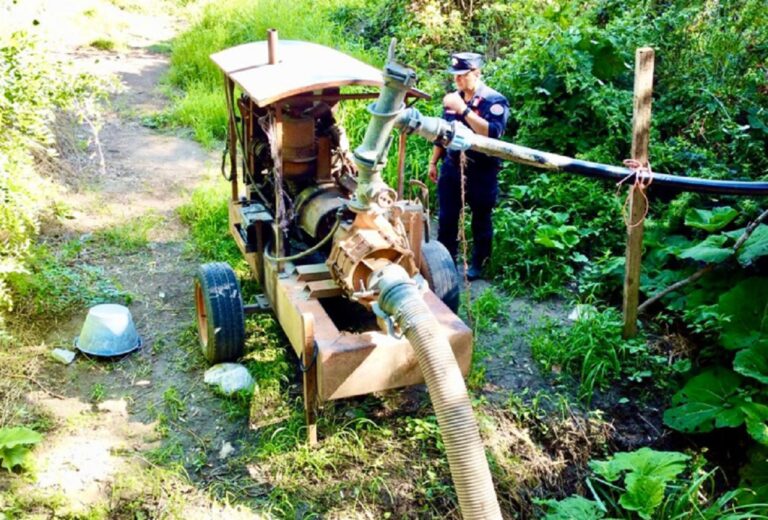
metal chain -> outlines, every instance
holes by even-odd
[[[463,273],[466,303],[466,311],[470,327],[473,328],[473,319],[471,305],[471,284],[468,277],[468,263],[467,259],[468,255],[468,249],[465,229],[466,217],[466,195],[465,188],[466,178],[465,171],[467,163],[467,159],[465,151],[460,151],[460,181],[461,207],[459,223],[459,239],[461,243],[462,251]]]

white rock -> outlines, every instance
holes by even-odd
[[[76,353],[72,351],[65,349],[59,348],[51,350],[50,354],[53,359],[63,364],[68,365],[74,360]]]
[[[243,365],[235,363],[222,363],[213,366],[206,371],[204,377],[204,383],[215,386],[224,394],[229,395],[241,390],[252,390],[255,386],[255,381],[248,371]]]
[[[590,318],[597,314],[597,309],[595,306],[587,304],[580,304],[575,306],[575,307],[568,316],[568,319],[572,321],[577,321]]]
[[[219,459],[223,460],[230,456],[233,452],[234,454],[235,448],[229,442],[225,441],[222,446],[218,455]]]

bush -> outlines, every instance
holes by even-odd
[[[470,49],[485,53],[488,61],[484,71],[485,80],[508,97],[512,113],[506,137],[526,146],[610,164],[619,164],[630,153],[634,51],[647,44],[657,49],[650,156],[654,170],[713,178],[764,178],[768,167],[768,90],[765,86],[766,69],[761,57],[768,48],[768,22],[760,13],[764,7],[759,0],[741,0],[722,5],[702,1],[628,4],[612,0],[501,3],[493,0],[472,3],[399,0],[395,2],[375,2],[338,9],[337,19],[351,36],[360,37],[366,47],[382,56],[391,36],[397,36],[403,60],[422,74],[419,86],[435,96],[431,113],[451,80],[441,72],[451,52]],[[618,204],[612,200],[613,187],[560,174],[547,177],[549,183],[540,183],[540,174],[520,165],[508,165],[501,176],[510,197],[494,215],[499,234],[493,261],[505,281],[532,289],[541,297],[558,291],[582,270],[573,257],[580,254],[591,260],[623,249],[623,224]],[[585,235],[573,246],[555,251],[536,243],[536,230],[515,233],[524,217],[507,215],[520,209],[550,226],[553,215],[547,212],[568,213],[567,223]],[[665,220],[669,214],[663,201],[652,201],[651,216]],[[685,196],[675,207],[678,214],[703,199]],[[460,28],[450,22],[461,16]],[[526,261],[521,261],[521,241]],[[520,185],[527,189],[521,197]]]
[[[50,128],[57,110],[69,109],[101,97],[103,93],[93,78],[85,75],[74,76],[66,71],[61,63],[50,60],[43,51],[39,50],[34,39],[21,31],[0,37],[0,127],[4,128],[0,136],[0,247],[0,310],[12,308],[12,294],[8,285],[9,276],[25,273],[27,266],[27,256],[38,226],[39,217],[46,209],[56,191],[55,184],[36,171],[33,153],[54,154],[52,147],[54,138]]]

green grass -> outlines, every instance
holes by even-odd
[[[329,515],[351,506],[342,516],[354,516],[365,511],[376,517],[385,517],[392,512],[390,503],[394,501],[412,511],[415,506],[422,516],[433,517],[456,505],[434,415],[398,413],[400,395],[395,391],[384,400],[371,396],[338,403],[328,402],[319,419],[322,442],[318,447],[308,447],[298,372],[282,329],[273,316],[262,314],[248,317],[245,363],[257,382],[253,395],[220,396],[214,393],[223,413],[232,421],[246,421],[249,414],[257,426],[256,441],[243,444],[227,463],[232,472],[225,481],[213,480],[204,490],[215,498],[245,503],[255,510],[281,518],[303,515]],[[183,424],[173,417],[183,413],[183,399],[173,386],[164,392],[162,407],[149,411],[157,419],[159,431],[166,437],[163,445],[148,456],[153,463],[178,473],[201,471],[204,476],[207,461],[216,455],[209,445],[184,450],[178,437],[185,434]],[[201,370],[204,365],[193,325],[181,337],[179,359],[188,358],[187,369]],[[247,467],[257,468],[263,476],[255,483],[243,469]],[[400,481],[416,483],[405,495],[397,489]],[[260,489],[253,500],[242,495],[242,489]],[[269,483],[269,492],[263,492],[264,479]],[[340,494],[355,501],[339,500]]]
[[[507,299],[497,290],[493,287],[489,286],[477,297],[472,302],[472,317],[474,321],[474,334],[488,333],[498,330],[500,324],[504,323],[507,312]]]
[[[114,255],[135,253],[147,247],[150,242],[150,236],[153,230],[157,228],[163,221],[161,216],[154,214],[149,214],[129,220],[130,221],[97,231],[93,236],[93,240],[98,246],[103,247],[105,254]]]
[[[163,400],[165,404],[165,407],[170,417],[175,420],[179,418],[186,410],[186,404],[179,393],[175,386],[171,385],[163,392]]]
[[[192,129],[195,139],[208,149],[214,148],[223,141],[226,135],[227,116],[224,92],[222,88],[212,89],[200,80],[188,85],[185,94],[175,100],[174,105],[168,114],[166,120],[174,126],[188,127]]]
[[[464,318],[472,327],[474,341],[470,373],[467,378],[467,387],[472,390],[481,390],[486,383],[485,374],[486,370],[483,360],[492,354],[492,342],[488,338],[499,329],[499,325],[505,321],[506,315],[505,308],[506,298],[492,287],[488,287],[477,297],[471,301],[471,321],[468,316]],[[459,314],[466,314],[466,305],[469,294],[465,292],[462,295],[463,313],[461,309]]]
[[[103,383],[94,383],[90,389],[90,401],[94,403],[98,403],[103,401],[106,395],[106,389]]]
[[[228,230],[228,202],[230,195],[230,185],[218,178],[198,187],[191,195],[189,202],[179,207],[178,213],[183,223],[189,226],[192,246],[197,254],[205,261],[220,261],[227,262],[234,267],[245,264],[241,254]]]
[[[32,247],[26,262],[28,267],[26,272],[12,274],[9,278],[9,284],[16,303],[14,311],[14,319],[44,315],[50,318],[67,316],[79,309],[100,303],[130,303],[132,296],[106,275],[103,269],[82,262],[78,256],[85,250],[85,242],[78,240],[71,240],[52,247],[41,245]]]
[[[551,321],[531,333],[530,342],[533,357],[544,369],[557,375],[566,374],[575,377],[579,384],[578,395],[589,404],[596,390],[606,390],[611,384],[621,381],[625,384],[630,383],[639,383],[665,370],[666,357],[653,355],[643,337],[625,341],[621,336],[622,323],[620,314],[615,309],[609,308],[602,311],[595,311],[582,317],[569,326],[564,326]]]
[[[117,49],[117,44],[113,40],[105,38],[99,38],[90,42],[89,46],[95,49],[105,51],[113,51]]]
[[[167,41],[162,42],[154,43],[148,46],[147,49],[148,51],[159,54],[165,54],[170,55],[172,52],[172,46],[171,42]]]

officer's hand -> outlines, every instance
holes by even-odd
[[[443,97],[443,105],[445,109],[453,111],[460,115],[465,109],[467,105],[458,93],[459,92],[453,92]]]
[[[436,164],[430,163],[428,171],[429,177],[432,182],[437,183],[438,179],[438,170]]]

